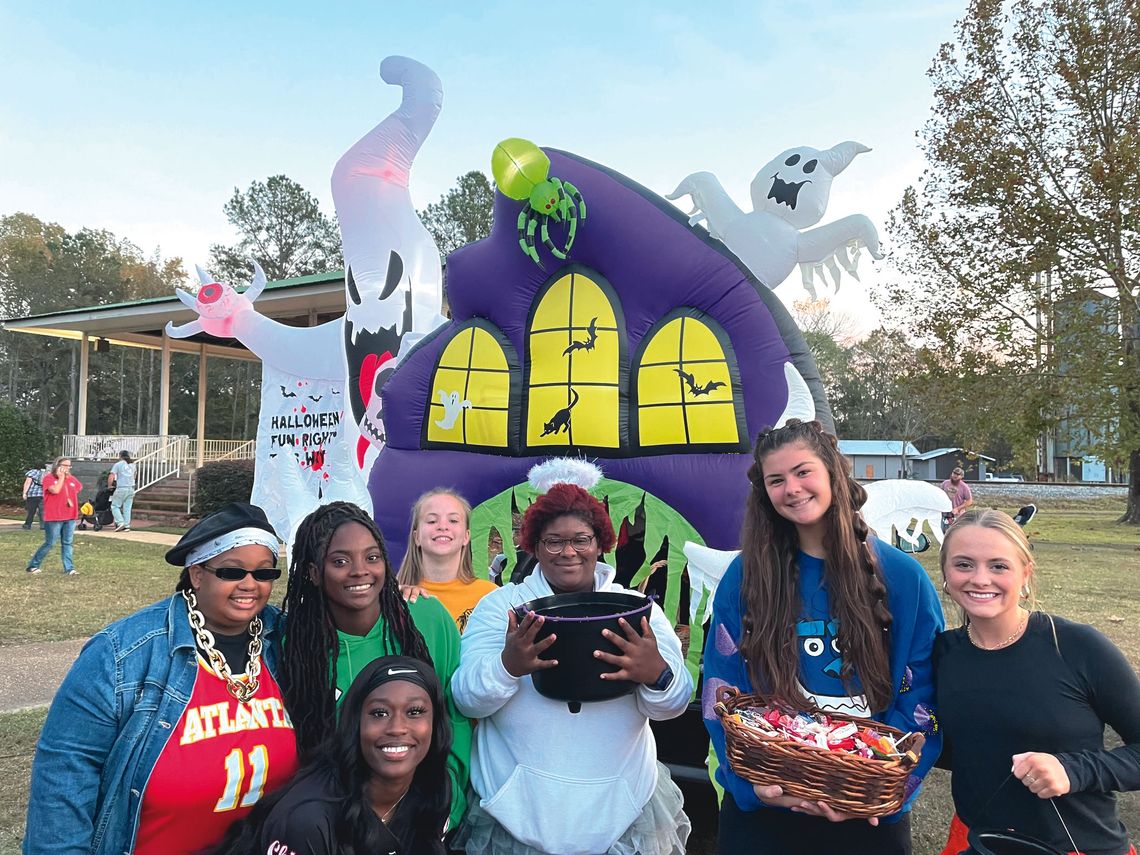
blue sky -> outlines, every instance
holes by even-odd
[[[328,175],[340,153],[397,104],[399,91],[379,81],[379,61],[388,54],[407,54],[431,66],[444,81],[444,111],[413,168],[411,190],[419,208],[436,199],[466,170],[489,170],[490,151],[499,139],[517,135],[604,163],[664,195],[691,171],[712,171],[741,206],[749,210],[748,186],[758,167],[785,148],[803,144],[822,148],[850,138],[872,147],[835,180],[826,222],[849,213],[866,213],[884,233],[887,213],[923,169],[914,134],[928,117],[932,94],[925,73],[940,43],[950,39],[965,2],[910,4],[891,2],[670,2],[484,3],[386,2],[108,3],[2,0],[0,15],[0,214],[27,211],[70,228],[104,227],[150,251],[204,264],[210,243],[234,240],[221,208],[235,188],[280,172],[303,184],[332,212]],[[865,316],[865,288],[891,272],[889,264],[863,277],[864,286],[847,281],[832,307]],[[785,300],[802,295],[797,276],[777,290]]]

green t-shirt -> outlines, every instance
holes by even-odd
[[[460,637],[454,620],[437,598],[419,597],[416,602],[407,604],[414,623],[424,638],[437,674],[442,682],[453,735],[452,747],[447,766],[451,778],[452,800],[449,829],[456,828],[466,812],[466,790],[468,785],[472,732],[472,723],[455,708],[451,693],[451,677],[459,665]],[[382,615],[375,626],[364,636],[351,635],[338,631],[338,652],[336,667],[338,704],[360,670],[376,659],[388,655],[404,654],[403,650],[387,648],[384,635],[385,623]]]

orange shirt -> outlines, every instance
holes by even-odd
[[[199,655],[199,669],[190,701],[172,732],[150,776],[143,798],[134,855],[164,855],[175,852],[193,853],[219,843],[231,823],[244,817],[264,794],[290,781],[297,768],[295,737],[278,685],[265,667],[260,671],[258,693],[244,705],[231,696],[224,683]]]
[[[477,578],[471,582],[466,583],[456,579],[446,582],[421,581],[420,586],[434,597],[438,598],[455,620],[460,633],[464,631],[469,617],[475,606],[481,598],[498,587],[488,580]]]

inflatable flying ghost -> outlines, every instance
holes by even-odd
[[[196,295],[178,291],[180,300],[198,313],[198,319],[178,327],[168,325],[167,334],[182,338],[201,333],[236,338],[262,360],[263,371],[256,474],[253,501],[266,507],[279,534],[287,538],[301,519],[320,503],[341,499],[372,507],[364,482],[386,438],[380,391],[399,359],[417,339],[441,323],[442,275],[439,251],[412,204],[408,184],[413,161],[436,120],[442,105],[442,83],[433,71],[415,60],[393,55],[380,64],[381,80],[401,91],[399,106],[346,150],[333,169],[331,187],[344,247],[346,315],[314,328],[293,327],[267,318],[254,305],[267,283],[258,266],[253,286],[241,293],[199,269],[200,286]]]
[[[690,223],[705,222],[711,234],[726,245],[769,289],[779,286],[799,264],[804,286],[815,300],[815,280],[826,281],[825,270],[838,290],[842,270],[858,281],[857,266],[859,254],[865,247],[874,259],[882,258],[877,231],[866,215],[852,215],[816,228],[811,228],[823,218],[828,202],[832,180],[850,164],[854,157],[871,149],[850,140],[823,151],[805,146],[786,150],[759,170],[751,183],[752,212],[741,211],[711,172],[690,173],[667,198],[677,199],[688,194],[693,204]]]

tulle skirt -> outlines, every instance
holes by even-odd
[[[658,778],[656,787],[640,815],[604,855],[684,855],[686,842],[691,831],[691,824],[683,809],[683,795],[671,778],[666,767],[658,762]],[[469,809],[451,845],[469,855],[548,855],[544,851],[536,849],[515,839],[489,814],[480,807],[478,794],[471,792],[468,799]],[[550,809],[558,809],[551,804]]]

